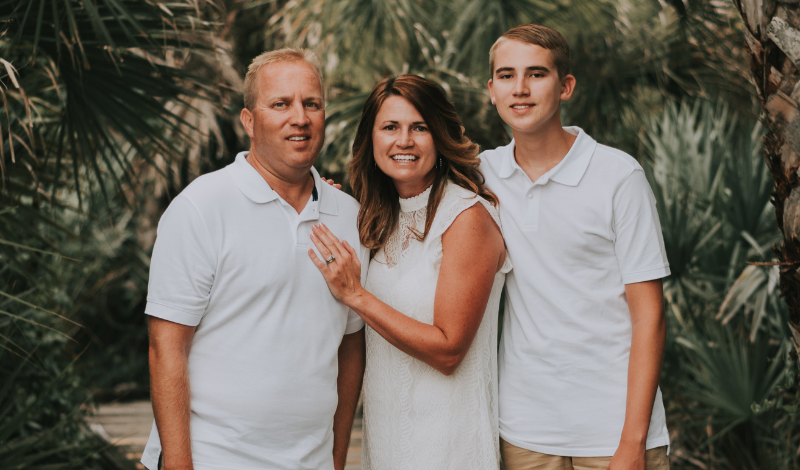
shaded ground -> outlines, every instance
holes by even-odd
[[[137,468],[141,469],[145,468],[138,463],[150,434],[153,420],[152,408],[149,400],[142,400],[124,403],[114,403],[102,404],[90,421],[93,430],[110,442],[121,448],[126,458],[136,463]],[[347,462],[346,470],[361,470],[361,465],[362,422],[360,409],[353,426]]]

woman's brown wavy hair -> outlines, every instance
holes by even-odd
[[[461,121],[443,89],[431,81],[415,75],[407,74],[381,80],[366,100],[353,145],[353,157],[349,165],[350,183],[355,197],[361,205],[358,218],[360,241],[375,254],[386,242],[398,223],[400,210],[399,195],[391,179],[378,168],[374,160],[372,135],[376,117],[385,100],[391,96],[400,96],[412,104],[422,116],[432,135],[437,155],[437,161],[434,168],[435,176],[428,202],[426,222],[424,232],[415,236],[421,241],[427,236],[449,180],[497,205],[497,197],[484,186],[485,180],[479,169],[479,146],[465,136]]]

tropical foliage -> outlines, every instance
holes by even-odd
[[[509,135],[485,94],[489,47],[504,30],[523,22],[539,22],[560,29],[573,47],[572,72],[579,82],[576,95],[563,109],[565,123],[582,127],[600,141],[621,148],[642,161],[657,201],[672,274],[665,283],[669,331],[662,383],[671,433],[673,468],[789,469],[799,466],[798,373],[787,329],[788,312],[781,298],[771,247],[782,239],[770,201],[775,186],[761,155],[763,134],[748,68],[742,23],[734,4],[716,0],[584,0],[454,0],[448,1],[386,0],[217,0],[208,2],[117,0],[0,0],[0,76],[3,105],[0,121],[0,343],[0,468],[108,467],[119,464],[81,422],[93,400],[147,394],[145,303],[149,257],[159,216],[173,196],[198,175],[224,166],[248,143],[237,121],[241,81],[246,64],[259,52],[287,44],[310,46],[324,61],[328,91],[326,142],[318,167],[344,183],[351,144],[364,99],[379,78],[405,72],[425,75],[443,86],[456,105],[469,135],[486,149],[508,142]]]

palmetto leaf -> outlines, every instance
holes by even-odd
[[[768,341],[763,337],[753,342],[738,340],[728,329],[721,329],[715,321],[707,324],[706,335],[690,334],[677,339],[678,343],[686,349],[686,354],[690,362],[687,367],[692,379],[682,383],[686,395],[697,401],[713,419],[713,423],[716,431],[707,442],[711,443],[722,438],[735,427],[748,421],[757,427],[763,425],[754,409],[754,404],[761,404],[771,397],[776,388],[782,383],[784,375],[784,359],[789,342],[784,342],[782,346],[772,358],[769,354]]]

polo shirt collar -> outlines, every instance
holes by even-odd
[[[337,198],[335,192],[339,191],[328,184],[328,183],[322,180],[316,168],[312,167],[311,172],[314,178],[315,185],[317,189],[319,197],[319,208],[320,212],[330,215],[338,215],[338,209]]]
[[[238,153],[234,162],[225,168],[239,190],[248,198],[254,202],[260,204],[268,203],[279,198],[277,194],[257,171],[246,159],[249,151]],[[338,215],[338,207],[335,194],[336,190],[322,180],[316,169],[312,167],[311,171],[319,198],[319,212],[334,215]]]
[[[567,186],[577,186],[585,173],[597,145],[597,142],[578,127],[564,127],[564,130],[578,136],[566,156],[552,169],[546,175],[548,179]],[[502,178],[509,178],[516,170],[523,171],[516,161],[514,155],[515,144],[513,140],[505,149],[498,175]]]

